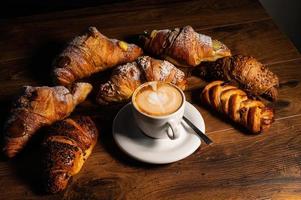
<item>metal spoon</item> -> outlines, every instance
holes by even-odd
[[[198,128],[188,119],[184,116],[183,117],[184,121],[196,132],[205,143],[209,145],[213,143],[213,141]]]

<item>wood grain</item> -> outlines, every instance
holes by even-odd
[[[214,37],[226,43],[233,52],[233,54],[239,53],[247,55],[252,55],[265,64],[284,62],[287,60],[294,60],[300,58],[300,54],[290,41],[281,33],[271,20],[263,20],[265,21],[254,22],[245,24],[231,25],[225,27],[205,29],[196,28],[196,30]],[[5,95],[10,96],[16,92],[22,85],[29,84],[35,85],[42,84],[53,84],[50,76],[51,70],[51,63],[55,56],[59,54],[64,45],[59,39],[53,41],[51,40],[47,42],[38,48],[27,48],[31,51],[31,57],[27,58],[20,58],[7,61],[0,61],[0,70],[1,76],[0,78],[7,87],[3,87],[6,91],[1,92],[0,95]],[[139,30],[134,33],[141,33],[143,29]],[[73,32],[73,34],[78,34],[78,32]],[[9,54],[13,57],[13,52]],[[15,48],[14,49],[19,50],[19,48]]]
[[[216,38],[219,39],[229,46],[233,54],[238,54],[251,55],[255,57],[262,62],[266,64],[270,64],[300,58],[300,55],[298,51],[285,35],[281,34],[276,26],[271,19],[262,21],[235,25],[223,27],[219,27],[211,29],[201,30],[197,29],[197,30]]]
[[[0,20],[0,82],[0,113],[0,127],[5,119],[13,97],[23,85],[52,85],[50,76],[52,59],[60,52],[66,42],[92,24],[98,27],[104,33],[111,37],[126,39],[146,29],[166,28],[190,24],[198,31],[212,36],[223,41],[236,53],[252,55],[264,63],[280,77],[279,101],[271,104],[276,110],[276,120],[269,131],[260,135],[247,135],[237,127],[202,107],[196,98],[200,91],[187,92],[187,97],[201,111],[206,123],[206,131],[215,143],[211,146],[202,145],[194,154],[183,160],[169,165],[151,165],[135,161],[121,152],[113,141],[111,127],[113,117],[122,105],[102,107],[95,104],[93,95],[89,95],[89,99],[75,109],[74,115],[80,114],[91,115],[100,130],[100,139],[93,152],[80,173],[73,180],[65,192],[54,195],[45,195],[40,187],[40,158],[39,148],[43,133],[43,129],[18,157],[9,161],[0,156],[0,199],[134,199],[299,199],[301,195],[301,90],[301,58],[299,53],[290,41],[279,30],[257,1],[249,0],[239,0],[221,1],[216,0],[202,1],[153,1],[142,1],[135,0],[127,2],[119,1],[88,7],[63,11],[49,8],[48,14],[25,16]],[[109,75],[110,71],[93,76],[89,79],[96,87],[98,82]]]
[[[260,20],[269,18],[257,1],[246,0],[238,1],[227,2],[215,1],[208,2],[190,1],[184,2],[180,1],[160,4],[156,3],[148,3],[148,0],[141,3],[136,2],[107,5],[79,10],[74,10],[65,12],[12,19],[0,21],[0,30],[1,34],[0,43],[0,61],[16,59],[27,57],[32,55],[35,50],[46,44],[53,43],[64,43],[77,35],[91,25],[98,27],[102,32],[114,38],[124,38],[131,35],[141,33],[145,30],[149,29],[170,28],[170,27],[183,26],[189,24],[193,26],[202,28],[229,24],[244,23],[249,21]]]
[[[184,160],[172,164],[155,166],[139,163],[128,158],[123,153],[114,150],[108,151],[104,145],[97,145],[94,152],[79,175],[74,178],[73,182],[65,193],[49,196],[42,196],[48,199],[64,198],[69,199],[96,199],[100,197],[107,199],[155,199],[159,198],[168,199],[173,197],[177,199],[206,199],[210,198],[217,199],[262,199],[270,197],[277,199],[297,197],[300,193],[300,175],[301,149],[300,144],[301,116],[277,121],[272,127],[268,134],[247,137],[240,132],[235,130],[226,131],[222,133],[211,135],[215,142],[212,146],[203,146],[192,155]],[[8,197],[24,196],[24,198],[37,199],[42,198],[36,195],[28,182],[20,183],[19,179],[13,179],[14,175],[18,177],[23,173],[23,179],[31,176],[32,184],[36,184],[32,179],[38,182],[38,175],[34,168],[29,168],[32,164],[24,165],[18,169],[18,174],[11,167],[24,162],[25,157],[9,162],[10,166],[6,169],[4,174],[0,174],[3,178],[0,182],[1,188],[0,192]],[[111,141],[111,136],[102,136],[103,141],[112,148],[117,148]],[[26,159],[35,158],[33,150],[25,153]],[[15,191],[3,191],[10,185],[16,185]],[[238,135],[241,139],[231,140],[232,135]]]

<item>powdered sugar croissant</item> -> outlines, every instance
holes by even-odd
[[[140,36],[141,41],[146,51],[152,54],[160,57],[169,61],[177,66],[188,67],[194,67],[198,65],[204,61],[213,61],[219,58],[232,55],[230,51],[224,44],[217,40],[212,40],[211,37],[195,32],[191,26],[186,26],[182,28],[176,28],[173,30],[166,29],[162,30],[154,30],[151,32]]]
[[[63,86],[49,87],[44,86],[42,87],[36,87],[26,86],[23,92],[17,100],[11,110],[10,115],[4,127],[4,143],[3,152],[9,157],[15,156],[28,142],[33,135],[42,127],[63,119],[69,115],[78,104],[85,100],[85,99],[92,89],[92,86],[88,83],[76,83],[71,90],[69,90]]]
[[[147,81],[160,81],[173,83],[179,87],[184,90],[187,88],[187,82],[185,74],[183,72],[167,61],[155,59],[148,56],[143,56],[138,58],[136,62],[129,63],[120,66],[115,69],[109,81],[101,85],[98,93],[97,100],[100,104],[105,104],[114,102],[118,102],[127,101],[132,95],[134,91],[138,86]]]
[[[141,48],[134,44],[129,44],[123,41],[115,39],[110,39],[105,36],[98,31],[95,27],[89,27],[88,31],[84,34],[73,39],[63,52],[56,58],[53,64],[54,68],[54,74],[55,82],[61,85],[68,85],[76,80],[89,76],[94,73],[102,71],[115,66],[121,64],[134,61],[143,53]]]

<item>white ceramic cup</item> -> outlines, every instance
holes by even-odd
[[[138,87],[134,92],[132,96],[132,109],[134,118],[137,125],[146,135],[153,138],[162,139],[168,139],[168,138],[173,140],[179,138],[181,134],[180,128],[182,119],[184,114],[185,105],[186,99],[185,101],[185,96],[183,92],[180,88],[173,84],[169,83],[165,83],[163,84],[168,84],[174,87],[180,92],[182,99],[182,103],[178,109],[174,112],[170,114],[161,116],[156,116],[147,114],[140,111],[136,108],[134,100],[136,95],[138,91],[139,92],[141,88],[145,87],[147,85],[152,84],[152,82],[147,82]],[[157,81],[152,81],[155,82]]]

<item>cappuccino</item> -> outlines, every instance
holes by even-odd
[[[163,116],[171,114],[175,112],[180,108],[183,103],[183,99],[182,94],[177,87],[167,83],[157,82],[148,82],[150,83],[143,84],[135,93],[133,97],[133,103],[137,110],[148,115],[155,116]]]

